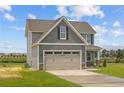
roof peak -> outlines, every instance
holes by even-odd
[[[56,21],[63,18],[69,21],[70,22],[71,22],[84,23],[89,23],[85,21],[81,22],[83,21],[75,21],[77,20],[73,21],[69,20],[64,16],[62,16],[54,20],[50,19],[26,19],[27,21],[31,21],[29,20],[34,21]]]

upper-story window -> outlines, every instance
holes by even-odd
[[[86,41],[90,44],[94,44],[94,35],[92,34],[82,34],[81,32],[81,34]]]
[[[66,38],[67,36],[67,31],[66,26],[60,26],[59,32],[60,36],[59,34],[60,38],[60,39],[64,40],[68,39]]]

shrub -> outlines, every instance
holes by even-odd
[[[103,62],[103,67],[106,67],[107,65],[107,63],[106,58]]]

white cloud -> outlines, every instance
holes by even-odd
[[[8,13],[5,13],[4,16],[5,19],[9,21],[14,21],[15,19],[16,18]]]
[[[29,13],[28,15],[28,19],[36,19],[36,16],[33,14]]]
[[[123,35],[124,35],[124,32],[120,29],[115,30],[117,31],[112,31],[112,34],[116,37]]]
[[[2,12],[6,12],[4,11],[10,12],[12,10],[11,6],[7,5],[0,5],[0,11]]]
[[[105,26],[101,25],[94,25],[93,27],[96,32],[95,37],[95,44],[99,46],[103,46],[104,44],[108,44],[107,43],[106,39],[104,39],[104,35],[109,32],[109,28],[108,30]]]
[[[71,15],[72,17],[76,17],[76,19],[80,19],[81,17],[88,16],[96,16],[100,18],[103,18],[104,17],[104,13],[103,12],[100,8],[100,6],[71,6],[71,11],[72,11]]]
[[[118,27],[116,28],[121,27],[121,25],[119,21],[115,21],[113,24],[113,27]]]
[[[103,25],[97,25],[93,26],[94,30],[97,32],[96,35],[97,40],[98,39],[103,38],[105,34],[110,34],[108,35],[112,34],[115,38],[116,37],[124,35],[124,33],[122,29],[120,28],[115,29],[117,28],[113,28],[109,29],[105,27],[107,26]],[[112,38],[113,38],[113,37],[112,36]]]
[[[103,22],[103,25],[107,25],[107,22]]]
[[[113,24],[114,29],[111,30],[113,36],[117,37],[120,36],[124,35],[124,33],[121,27],[121,23],[119,21],[115,21]]]
[[[11,26],[12,27],[8,27],[8,28],[18,31],[22,31],[26,29],[23,27]]]
[[[107,43],[106,40],[101,37],[95,37],[95,45],[102,46]]]
[[[59,14],[55,17],[57,18],[61,16],[68,16],[68,13],[67,6],[61,5],[62,6],[57,6],[57,10]]]
[[[100,18],[103,18],[104,17],[104,13],[101,9],[100,6],[94,6],[90,5],[92,6],[57,6],[57,10],[59,14],[58,13],[57,17],[61,16],[65,16],[71,18],[73,21],[73,19],[76,20],[74,19],[79,20],[83,17],[88,16],[96,16]]]
[[[93,26],[94,30],[97,32],[96,35],[97,36],[101,36],[105,33],[109,31],[105,26],[98,25],[94,25],[96,26]]]

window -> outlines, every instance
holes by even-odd
[[[94,44],[94,35],[92,34],[85,34],[81,33],[82,37],[90,44]]]
[[[53,54],[53,52],[45,52],[45,54]]]
[[[94,36],[95,35],[91,34],[91,44],[94,44]]]
[[[91,43],[91,34],[87,34],[87,41],[90,45]]]
[[[79,52],[72,52],[72,54],[79,54]]]
[[[66,40],[66,26],[60,26],[60,31],[59,29],[60,33],[60,39],[65,40]]]
[[[62,52],[65,54],[71,54],[71,52]]]
[[[54,54],[62,54],[62,52],[54,52]]]
[[[90,61],[91,59],[91,57],[90,52],[87,52],[87,61]]]

